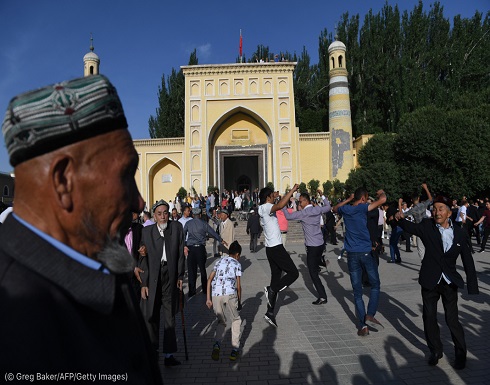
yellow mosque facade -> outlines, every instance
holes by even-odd
[[[316,179],[322,183],[328,180],[346,181],[349,172],[356,164],[356,152],[368,140],[365,136],[353,141],[345,61],[345,44],[335,40],[330,47],[329,132],[301,133],[296,125],[293,82],[294,62],[248,63],[181,66],[185,79],[185,134],[183,138],[145,139],[133,141],[139,156],[139,165],[135,178],[141,193],[146,202],[153,202],[159,199],[173,199],[181,186],[189,192],[206,195],[208,186],[217,186],[220,191],[262,188],[269,182],[273,183],[277,191],[284,192],[295,184]]]

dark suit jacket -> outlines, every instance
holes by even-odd
[[[158,278],[160,274],[161,259],[162,257],[164,240],[161,236],[156,224],[143,228],[141,244],[146,246],[147,250],[147,256],[140,259],[140,268],[145,272],[141,274],[142,283],[141,287],[149,287],[149,292],[148,299],[141,301],[147,301],[145,305],[147,319],[152,318],[154,310],[161,311],[155,308],[155,301],[157,293],[157,288]],[[174,315],[177,313],[179,305],[179,292],[177,285],[177,280],[183,280],[185,271],[184,242],[183,228],[180,222],[176,221],[169,221],[168,226],[164,233],[165,241],[165,247],[169,273],[170,285],[173,289],[171,301],[174,309]]]
[[[262,232],[262,228],[260,224],[260,218],[258,214],[254,213],[249,216],[247,223],[246,231],[249,232],[253,234],[257,234]]]
[[[421,286],[427,289],[434,289],[441,277],[442,271],[448,277],[451,282],[455,284],[460,288],[464,288],[464,281],[460,274],[457,272],[456,265],[457,258],[461,255],[467,282],[467,289],[469,294],[478,294],[479,292],[476,272],[474,262],[469,247],[467,232],[457,226],[453,226],[454,232],[454,238],[452,247],[446,252],[444,252],[441,234],[433,219],[423,219],[421,223],[417,224],[404,220],[399,220],[398,225],[404,230],[421,238],[425,248],[425,253],[422,263],[419,275],[419,282]]]
[[[0,356],[0,367],[15,373],[55,372],[104,373],[128,373],[128,384],[162,384],[161,377],[155,355],[150,343],[144,320],[132,292],[126,274],[108,274],[89,268],[70,258],[34,233],[10,215],[0,230]]]
[[[140,246],[141,240],[141,232],[142,234],[143,225],[139,223],[133,223],[131,224],[132,236],[132,249],[131,253],[134,258],[135,258],[136,262],[139,260],[139,254],[138,250]]]

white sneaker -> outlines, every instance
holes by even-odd
[[[340,260],[342,257],[342,255],[340,254],[337,259]]]

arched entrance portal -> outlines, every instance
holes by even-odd
[[[250,110],[240,107],[225,113],[216,123],[209,137],[210,157],[210,169],[214,171],[211,178],[221,191],[225,189],[241,191],[245,189],[252,190],[265,186],[270,170],[268,161],[271,157],[270,139],[271,135],[269,127],[257,114]]]

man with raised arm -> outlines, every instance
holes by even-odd
[[[281,233],[276,215],[276,212],[286,206],[294,192],[298,189],[299,185],[295,184],[293,188],[286,194],[282,198],[279,202],[274,204],[274,191],[268,187],[262,188],[259,194],[260,204],[258,211],[264,233],[267,259],[268,259],[271,271],[271,278],[270,285],[264,288],[268,306],[267,311],[264,317],[271,325],[277,327],[274,312],[278,292],[289,286],[298,278],[299,274],[296,266],[288,253],[282,244]]]
[[[382,327],[381,323],[374,317],[376,313],[378,305],[380,292],[380,283],[377,264],[372,253],[372,245],[367,223],[367,212],[376,209],[386,202],[386,195],[382,189],[377,192],[377,200],[369,204],[367,202],[369,197],[368,192],[364,187],[360,187],[346,200],[333,207],[333,211],[342,215],[346,226],[344,247],[347,252],[347,259],[351,282],[354,293],[356,311],[359,321],[358,336],[365,336],[369,335],[368,325],[372,327]],[[362,271],[364,267],[371,286],[367,312],[362,297]],[[354,201],[351,206],[346,204]]]
[[[412,197],[413,207],[408,210],[409,211],[404,212],[404,216],[406,217],[411,215],[414,219],[415,223],[420,223],[423,219],[427,217],[426,212],[430,204],[432,204],[432,196],[427,186],[427,184],[423,183],[422,186],[427,195],[427,200],[423,201],[420,201],[420,194],[417,194]],[[422,242],[421,238],[417,237],[417,248],[418,254],[421,260],[424,258],[425,251],[425,247],[423,242]],[[400,201],[399,204],[400,207]]]
[[[465,368],[467,351],[463,329],[458,318],[458,288],[464,288],[464,282],[456,267],[456,260],[461,256],[466,276],[468,294],[479,294],[476,270],[468,243],[468,235],[461,227],[455,226],[450,219],[452,214],[451,207],[452,202],[446,197],[439,196],[434,199],[432,218],[424,219],[418,224],[404,220],[404,213],[398,212],[395,217],[398,221],[398,225],[407,231],[420,237],[425,245],[425,254],[421,267],[419,275],[423,305],[423,319],[425,336],[430,352],[428,363],[431,366],[435,366],[443,355],[443,348],[437,318],[437,305],[440,297],[442,300],[446,322],[450,330],[455,350],[454,368],[459,370]]]
[[[307,254],[307,267],[314,286],[318,295],[317,299],[311,304],[316,305],[327,304],[327,295],[324,287],[320,279],[319,274],[318,266],[322,264],[322,255],[324,248],[324,244],[323,235],[321,231],[320,223],[321,215],[330,211],[331,207],[330,203],[326,197],[322,195],[324,206],[313,206],[308,193],[302,193],[299,198],[299,205],[302,209],[291,213],[285,208],[281,209],[284,215],[287,220],[299,220],[302,225],[305,238],[305,243]]]

